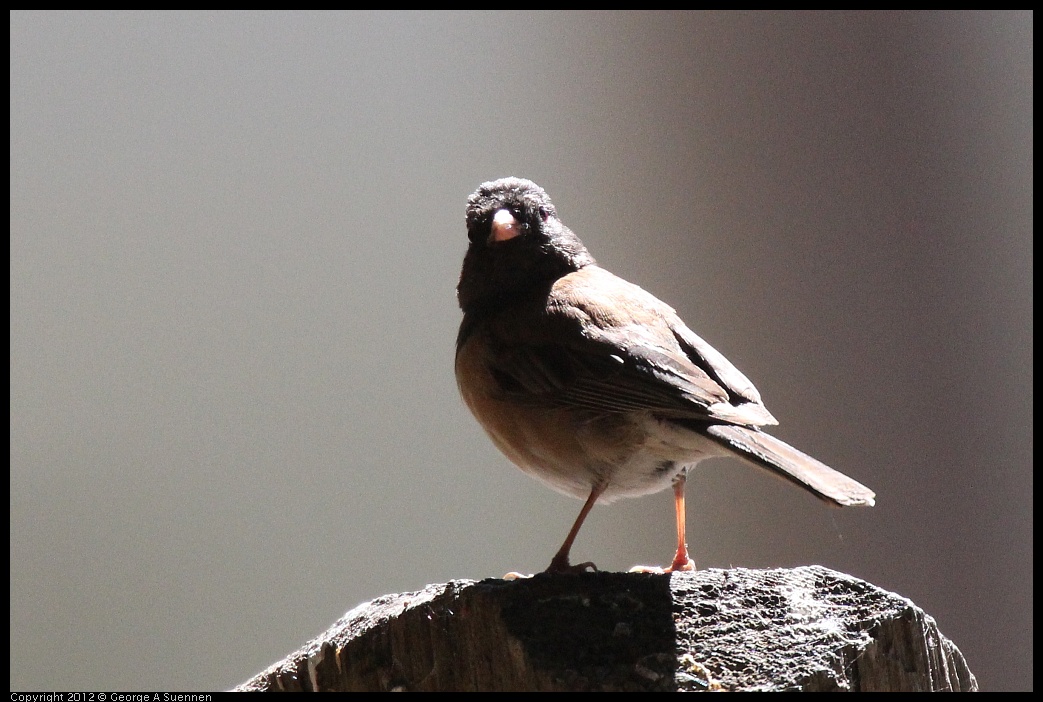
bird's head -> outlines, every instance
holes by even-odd
[[[564,275],[596,262],[576,235],[562,223],[553,204],[545,191],[532,181],[510,177],[484,183],[468,198],[466,220],[469,242],[458,287],[459,305],[466,311],[472,307],[519,294],[536,286],[547,285]]]

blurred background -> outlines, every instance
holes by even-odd
[[[231,688],[300,646],[361,601],[438,582],[544,569],[582,506],[523,475],[498,453],[459,400],[452,372],[466,197],[484,180],[515,174],[541,183],[602,265],[658,295],[756,383],[781,425],[775,434],[875,489],[876,508],[836,510],[735,460],[705,463],[688,479],[688,542],[699,567],[826,565],[908,597],[932,615],[965,655],[984,690],[1032,688],[1032,12],[914,13],[428,13],[12,12],[11,17],[11,689],[199,690]],[[572,554],[608,570],[669,561],[673,551],[673,502],[669,492],[595,508]]]

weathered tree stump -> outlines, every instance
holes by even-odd
[[[311,690],[347,691],[584,690],[685,691],[715,690],[890,691],[974,691],[978,686],[959,650],[939,632],[933,619],[908,600],[847,575],[813,566],[781,570],[713,569],[667,575],[598,572],[578,575],[542,575],[520,580],[451,581],[411,593],[384,596],[355,608],[317,639],[237,688],[242,691]]]

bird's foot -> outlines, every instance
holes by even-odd
[[[572,565],[568,561],[567,557],[563,558],[556,556],[546,570],[545,573],[570,573],[575,574],[589,572],[598,572],[596,565],[592,562],[585,562],[580,564]]]
[[[646,566],[638,565],[631,568],[629,572],[634,573],[659,574],[665,574],[682,571],[692,571],[696,570],[695,562],[686,556],[683,561],[676,559],[669,568],[664,568],[656,566]]]

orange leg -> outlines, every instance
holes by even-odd
[[[695,564],[689,557],[686,540],[686,519],[685,496],[686,472],[682,471],[675,480],[674,485],[676,525],[678,541],[676,554],[670,567],[663,572],[684,571],[695,571]]]
[[[546,572],[584,572],[589,569],[597,571],[596,566],[591,562],[587,562],[573,566],[569,562],[569,554],[573,543],[585,519],[597,500],[604,491],[606,486],[600,484],[594,486],[563,544],[553,559]]]

